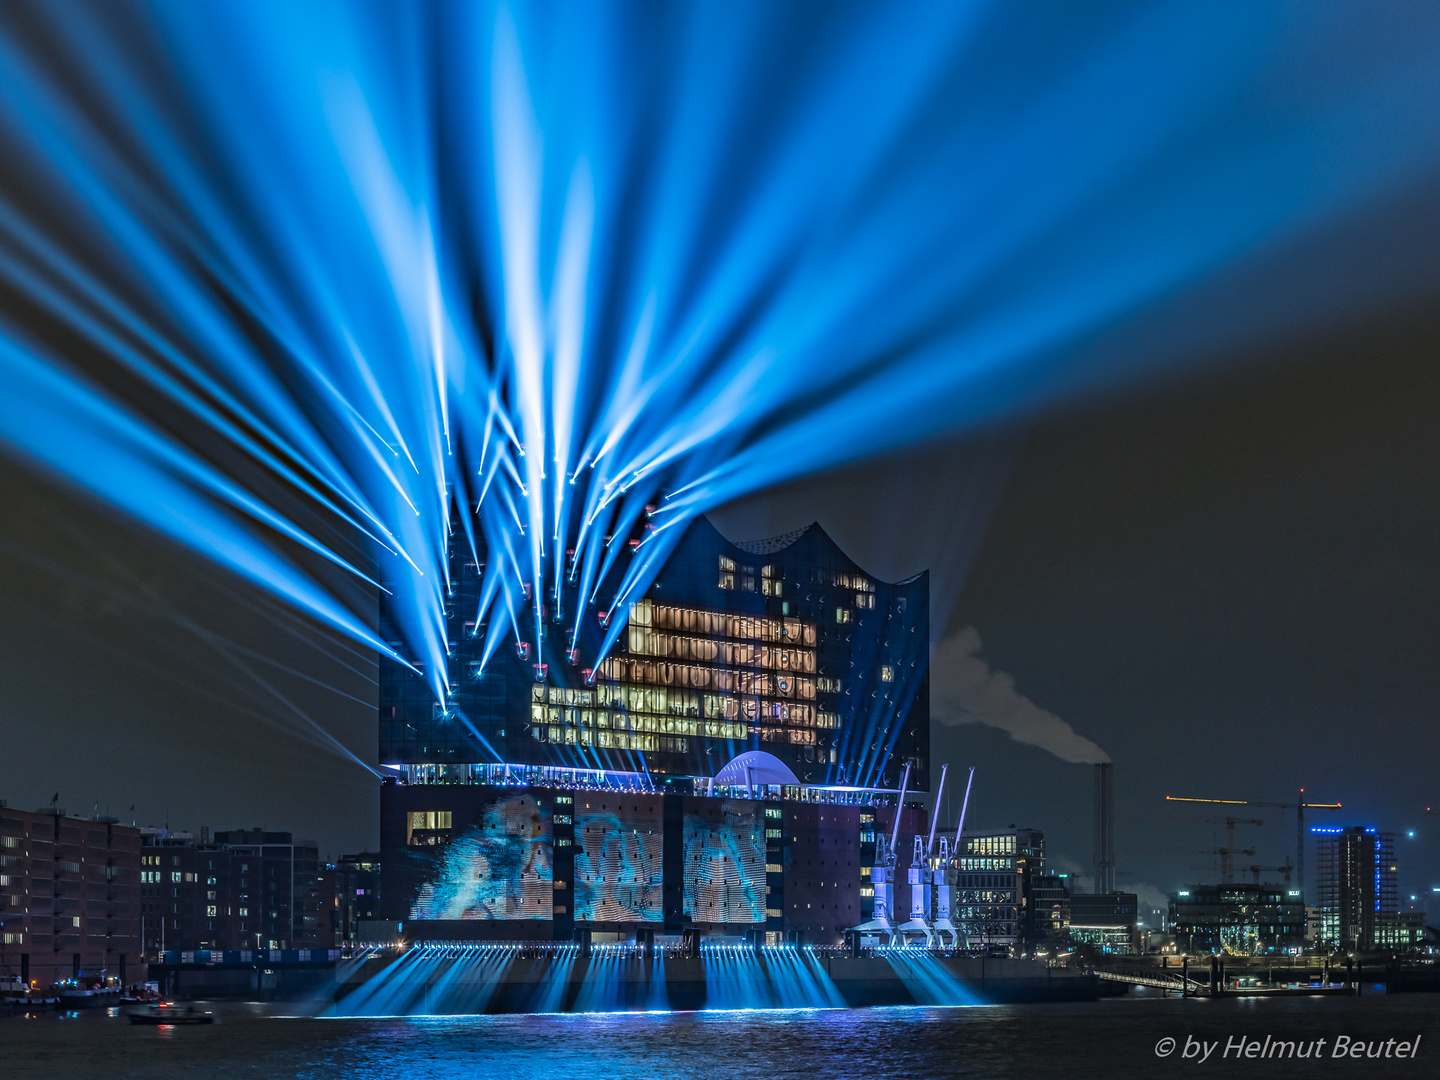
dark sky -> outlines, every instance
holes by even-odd
[[[1440,880],[1440,858],[1424,807],[1440,796],[1433,766],[1440,752],[1440,428],[1440,335],[1433,324],[1399,318],[1304,342],[1187,384],[1159,387],[1034,423],[1017,454],[982,538],[955,535],[985,478],[974,443],[933,449],[780,494],[727,515],[732,532],[791,526],[805,516],[820,517],[852,555],[879,573],[900,574],[935,565],[936,637],[974,626],[992,668],[1013,675],[1017,690],[1103,747],[1116,762],[1118,880],[1171,890],[1188,878],[1214,878],[1224,812],[1165,806],[1165,794],[1285,802],[1302,785],[1316,802],[1343,802],[1342,812],[1314,820],[1417,832],[1400,846],[1403,888],[1423,899]],[[936,758],[977,767],[975,824],[1026,824],[1045,829],[1055,856],[1088,869],[1091,847],[1091,769],[1018,743],[993,727],[935,725]],[[1294,849],[1294,817],[1270,808],[1246,813],[1266,823],[1238,834],[1257,854],[1241,864],[1279,865]],[[965,565],[972,540],[979,546],[953,608],[943,610],[959,584],[943,568]]]
[[[1425,806],[1438,797],[1440,663],[1440,326],[1398,317],[1252,357],[1189,383],[1144,388],[999,432],[923,449],[811,481],[713,516],[734,537],[774,534],[816,518],[871,572],[891,578],[931,567],[935,640],[974,626],[990,666],[1013,677],[1017,691],[1104,748],[1117,763],[1119,881],[1165,889],[1214,874],[1219,814],[1166,808],[1165,793],[1282,801],[1301,784],[1318,800],[1346,803],[1334,822],[1418,831],[1400,844],[1403,889],[1425,897],[1440,880],[1440,863]],[[376,843],[376,781],[307,726],[312,720],[366,761],[374,760],[373,665],[365,658],[183,552],[9,460],[0,472],[0,702],[0,796],[21,807],[41,806],[58,790],[65,808],[184,828],[266,825],[316,837],[330,856]],[[973,823],[1042,827],[1058,864],[1081,870],[1090,862],[1091,771],[979,723],[934,727],[936,760],[978,766]],[[1293,849],[1293,818],[1269,809],[1263,828],[1241,833],[1261,864],[1278,865]]]

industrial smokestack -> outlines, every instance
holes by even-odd
[[[1094,873],[1095,889],[1097,893],[1113,893],[1115,889],[1115,865],[1113,819],[1114,810],[1113,801],[1113,763],[1105,762],[1095,764],[1094,857]]]

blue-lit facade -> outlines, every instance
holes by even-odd
[[[600,931],[801,932],[816,940],[835,940],[870,915],[876,830],[894,819],[894,793],[908,764],[910,791],[929,787],[928,584],[924,575],[894,585],[876,580],[847,558],[818,526],[756,544],[731,544],[703,518],[692,524],[649,588],[617,613],[626,620],[610,656],[600,656],[608,610],[597,599],[572,646],[565,611],[543,611],[550,633],[537,652],[509,627],[495,648],[490,626],[473,618],[492,567],[457,543],[452,549],[453,590],[447,610],[449,700],[435,703],[427,674],[381,659],[379,759],[393,776],[382,786],[383,913],[422,938],[568,939],[577,927]],[[757,750],[767,773],[722,768]],[[910,806],[904,825],[920,829],[920,809]],[[618,586],[624,567],[618,559],[605,584]],[[531,626],[534,612],[517,612],[516,625]],[[626,546],[633,550],[647,535],[639,529]]]
[[[1320,917],[1318,945],[1327,948],[1368,950],[1379,947],[1398,912],[1398,870],[1393,833],[1370,826],[1312,826],[1318,858],[1318,905]]]
[[[478,781],[492,774],[474,766],[509,765],[635,773],[654,781],[709,778],[740,752],[759,748],[783,761],[803,785],[894,789],[908,763],[911,790],[929,789],[928,584],[925,574],[894,585],[877,580],[856,566],[816,524],[794,535],[754,544],[731,544],[704,517],[696,519],[645,593],[612,615],[606,605],[622,580],[625,558],[617,559],[572,642],[574,594],[539,599],[548,633],[538,647],[508,628],[495,648],[488,621],[477,621],[486,574],[505,571],[468,547],[461,529],[451,547],[451,594],[445,610],[449,699],[436,702],[430,680],[383,656],[380,661],[379,762],[402,767],[406,780]],[[627,620],[609,656],[599,657],[608,617]],[[514,612],[515,624],[529,626],[533,612]],[[381,632],[393,624],[382,600]]]

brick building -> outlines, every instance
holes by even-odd
[[[0,975],[18,978],[43,989],[63,979],[78,978],[88,985],[104,981],[133,982],[141,977],[140,830],[106,817],[88,818],[66,814],[62,808],[50,807],[31,813],[0,804]]]

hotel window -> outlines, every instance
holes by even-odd
[[[836,614],[837,622],[842,624],[851,622],[851,613],[849,609],[841,607],[836,609]]]
[[[893,666],[889,665],[882,665],[880,673],[880,677],[883,682],[893,682],[895,678],[895,670]]]
[[[857,593],[855,600],[855,607],[863,609],[873,609],[875,606],[875,595],[872,593]]]
[[[207,916],[211,917],[215,917],[217,914],[217,906],[212,904],[207,906]]]
[[[753,593],[756,591],[754,567],[741,565],[740,570],[741,574],[740,579],[740,589],[744,592]]]
[[[734,590],[736,586],[735,581],[735,561],[723,555],[719,557],[719,588],[723,590]]]

